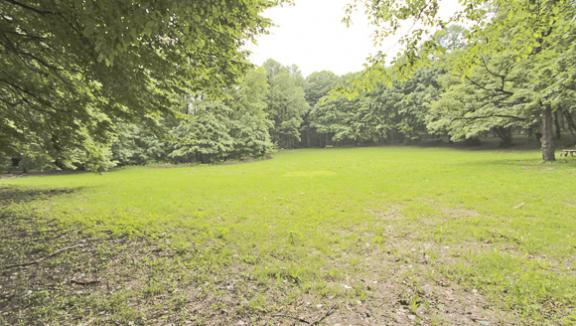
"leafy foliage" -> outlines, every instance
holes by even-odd
[[[454,141],[458,141],[477,138],[491,132],[495,133],[502,138],[502,145],[506,146],[511,144],[511,131],[534,131],[539,123],[539,115],[538,108],[534,104],[535,93],[526,88],[530,86],[530,75],[524,70],[517,67],[509,56],[503,54],[484,61],[482,65],[474,68],[463,80],[456,74],[450,74],[443,76],[442,81],[445,90],[439,99],[433,103],[428,126],[431,131],[449,134]]]
[[[456,139],[474,137],[488,131],[496,131],[505,134],[519,125],[518,121],[523,121],[522,128],[535,125],[533,115],[541,118],[543,159],[549,161],[554,160],[553,123],[553,113],[562,111],[555,120],[557,132],[561,127],[558,117],[565,114],[566,108],[559,109],[558,105],[573,107],[573,102],[567,104],[574,96],[574,67],[565,66],[566,53],[571,53],[576,33],[574,20],[575,2],[570,0],[465,0],[461,1],[462,9],[449,19],[443,19],[439,14],[439,0],[426,1],[422,0],[394,1],[365,0],[366,8],[373,22],[379,26],[382,35],[386,36],[396,32],[404,22],[412,21],[414,29],[404,37],[405,52],[395,61],[400,68],[408,66],[417,67],[435,57],[448,62],[450,73],[467,78],[466,82],[448,81],[450,89],[436,106],[437,120],[430,124],[433,130],[446,130]],[[463,22],[469,27],[465,34],[465,42],[453,37],[455,30],[449,28],[449,22]],[[451,50],[461,48],[455,56]],[[399,69],[399,71],[411,71],[411,69]],[[354,10],[353,4],[348,10]]]
[[[152,132],[135,125],[129,126],[121,135],[113,148],[117,158],[125,164],[141,164],[165,161],[179,163],[199,162],[208,163],[232,159],[242,159],[265,156],[273,150],[268,131],[270,125],[266,115],[266,96],[268,88],[266,72],[262,67],[248,72],[238,84],[223,91],[227,96],[201,97],[191,98],[181,113],[174,117],[160,120]]]
[[[197,162],[206,163],[223,160],[226,158],[233,149],[234,141],[228,132],[228,127],[230,124],[228,117],[230,109],[222,104],[206,102],[206,103],[196,103],[193,112],[189,117],[184,118],[176,128],[170,132],[174,140],[172,145],[173,149],[168,156],[178,162]]]
[[[440,94],[440,87],[436,80],[441,71],[434,69],[426,69],[418,72],[412,79],[405,81],[396,81],[390,87],[385,83],[380,83],[370,91],[351,96],[341,89],[336,89],[318,103],[312,113],[312,125],[320,134],[327,134],[330,140],[335,143],[358,144],[374,144],[408,142],[420,140],[427,137],[426,122],[430,103]],[[351,76],[347,77],[348,83],[353,83],[357,76]]]
[[[270,131],[273,142],[282,148],[294,148],[300,140],[300,127],[303,122],[302,116],[310,108],[305,98],[304,83],[304,79],[296,66],[292,66],[286,67],[273,60],[268,60],[264,65],[268,74],[269,91],[267,101],[268,118],[274,123]]]
[[[306,77],[305,82],[305,97],[310,107],[314,107],[322,97],[326,96],[337,85],[339,81],[339,77],[332,72],[328,71],[322,71],[318,72],[315,72]]]
[[[265,30],[269,22],[258,14],[277,2],[266,0],[213,1],[184,2],[173,0],[149,1],[87,1],[65,0],[57,1],[11,0],[0,2],[0,112],[0,156],[19,156],[31,141],[36,143],[49,161],[53,159],[56,165],[70,165],[62,159],[74,163],[83,156],[105,159],[106,155],[93,155],[98,147],[109,143],[117,120],[145,120],[160,112],[168,112],[181,105],[185,95],[198,91],[211,92],[231,83],[247,68],[246,52],[241,50],[244,41]],[[47,144],[46,139],[55,139]]]
[[[153,162],[209,162],[267,156],[275,147],[286,148],[338,145],[409,143],[448,137],[453,141],[469,141],[496,134],[504,147],[512,144],[512,137],[520,132],[540,138],[544,160],[554,160],[555,141],[567,132],[576,136],[576,43],[575,2],[567,0],[462,0],[462,9],[447,20],[439,16],[439,0],[374,0],[352,1],[349,11],[362,1],[373,22],[380,27],[380,37],[395,33],[405,22],[414,22],[409,34],[404,37],[405,49],[388,67],[378,60],[365,70],[341,77],[324,70],[304,78],[296,66],[285,66],[271,59],[258,69],[248,68],[242,42],[265,30],[269,22],[258,14],[278,1],[253,0],[187,3],[171,0],[160,1],[79,3],[67,0],[48,2],[12,0],[0,2],[0,50],[3,69],[0,73],[0,161],[22,169],[84,169],[101,171],[115,165],[142,164]]]

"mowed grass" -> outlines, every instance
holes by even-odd
[[[16,212],[34,211],[39,219],[54,219],[69,229],[81,229],[92,236],[109,235],[154,241],[187,257],[179,268],[192,284],[204,284],[208,288],[219,280],[242,275],[248,310],[261,315],[272,314],[281,303],[287,306],[305,296],[316,302],[355,302],[371,305],[386,290],[366,283],[367,279],[411,288],[408,294],[399,291],[399,301],[423,323],[442,323],[442,316],[426,316],[422,309],[434,304],[421,288],[429,282],[449,282],[448,286],[484,296],[492,310],[506,312],[523,322],[576,324],[576,164],[569,160],[551,164],[542,164],[536,151],[471,151],[448,149],[390,147],[283,151],[270,160],[236,164],[169,167],[143,167],[125,168],[100,175],[89,173],[0,179],[0,186],[30,190],[69,189],[74,191],[47,198],[7,205],[6,209]]]

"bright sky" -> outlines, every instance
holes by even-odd
[[[257,44],[249,47],[252,52],[251,61],[259,66],[268,59],[272,58],[284,64],[295,64],[299,66],[303,73],[307,75],[315,71],[330,70],[338,74],[342,74],[361,70],[368,56],[376,54],[378,49],[374,46],[373,39],[374,28],[370,26],[363,12],[356,13],[353,17],[352,26],[346,27],[342,21],[345,5],[352,0],[296,0],[295,5],[272,8],[266,12],[264,16],[271,18],[276,26],[272,27],[269,34],[260,36]],[[398,41],[402,33],[388,39],[382,44],[381,49],[387,52],[387,57],[392,58],[400,49]],[[458,8],[457,0],[443,0],[441,8],[442,16],[451,14]],[[403,33],[410,29],[405,27]]]

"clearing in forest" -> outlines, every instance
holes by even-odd
[[[89,173],[0,179],[0,286],[0,324],[32,323],[61,324],[77,323],[194,324],[244,325],[263,324],[352,324],[356,325],[421,324],[493,325],[498,324],[576,324],[576,191],[574,162],[540,163],[538,152],[475,151],[392,147],[287,151],[276,154],[275,159],[228,165],[124,168],[100,175]]]

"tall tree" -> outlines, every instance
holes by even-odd
[[[107,134],[118,119],[132,120],[146,117],[157,112],[167,112],[181,103],[184,95],[200,90],[218,89],[236,79],[247,65],[246,54],[242,49],[244,41],[263,31],[270,24],[259,13],[278,2],[270,0],[200,1],[156,0],[128,1],[105,0],[95,1],[60,0],[0,0],[0,7],[0,151],[0,155],[17,156],[33,138],[54,139],[50,144],[41,144],[56,163],[63,160],[63,146],[68,144],[65,138],[75,139],[72,150],[93,153],[92,149],[82,145],[94,142],[108,141]]]
[[[323,146],[331,144],[358,144],[366,141],[366,138],[358,134],[362,131],[361,124],[358,120],[357,112],[362,104],[361,94],[357,94],[353,96],[340,91],[334,88],[330,93],[319,100],[310,113],[310,125],[318,135],[318,145]],[[353,75],[347,75],[342,77],[342,87],[347,86],[355,76]]]
[[[304,80],[300,72],[296,66],[290,66],[286,67],[273,60],[268,60],[264,65],[268,75],[269,91],[267,100],[268,104],[267,109],[269,119],[274,123],[270,131],[273,142],[281,148],[294,148],[300,141],[300,129],[303,121],[302,115],[308,110],[309,106],[305,99],[304,84]]]
[[[514,60],[533,70],[535,78],[544,82],[534,84],[533,90],[537,95],[535,103],[539,106],[542,128],[542,156],[545,161],[554,161],[553,122],[554,100],[559,94],[559,89],[550,86],[565,82],[559,71],[558,52],[561,47],[569,45],[574,39],[576,26],[573,15],[576,4],[570,0],[461,0],[462,10],[449,19],[443,19],[439,12],[440,0],[409,0],[405,1],[387,0],[365,0],[367,11],[374,23],[380,26],[381,37],[396,33],[405,21],[412,21],[416,28],[403,38],[406,48],[404,55],[410,65],[421,60],[426,60],[431,53],[439,48],[437,40],[429,36],[439,29],[445,29],[450,21],[465,21],[470,28],[467,38],[468,50],[466,56],[461,56],[457,66],[471,68],[463,69],[464,73],[481,64],[484,57],[495,55],[505,50],[514,55]],[[348,10],[354,10],[352,5]]]
[[[320,71],[318,72],[314,72],[308,76],[305,80],[305,97],[310,107],[314,107],[321,98],[325,96],[338,84],[339,78],[336,74],[330,71]]]
[[[445,89],[440,98],[433,103],[428,120],[428,128],[433,132],[447,133],[455,141],[475,139],[488,133],[493,133],[501,139],[501,146],[506,147],[512,145],[512,131],[532,131],[539,123],[539,116],[538,105],[534,104],[536,94],[531,89],[533,75],[529,71],[516,64],[511,55],[504,52],[489,58],[483,58],[482,64],[475,67],[462,79],[460,71],[447,74],[440,79]]]
[[[261,157],[270,153],[273,149],[273,145],[270,137],[269,130],[272,126],[267,116],[267,95],[269,90],[269,86],[267,82],[267,71],[262,67],[249,71],[237,87],[230,89],[231,96],[226,101],[227,105],[233,109],[230,117],[232,124],[230,132],[235,141],[234,150],[232,154],[233,158]]]
[[[415,142],[427,137],[426,120],[429,113],[430,103],[438,97],[440,92],[440,87],[437,81],[440,70],[428,68],[419,70],[413,77],[407,80],[396,80],[390,84],[384,82],[371,86],[368,90],[355,93],[350,91],[358,81],[367,77],[362,74],[355,74],[344,77],[344,82],[342,86],[333,90],[316,105],[311,114],[312,126],[322,135],[326,135],[331,143],[350,144],[374,144]]]
[[[187,105],[183,107],[179,114],[160,119],[152,130],[134,124],[123,125],[123,129],[113,147],[114,158],[123,164],[141,164],[153,161],[164,161],[180,163],[195,162],[206,163],[234,159],[258,158],[270,154],[273,148],[269,133],[270,124],[266,114],[268,85],[266,71],[262,68],[249,70],[238,83],[219,92],[219,94],[190,96]]]
[[[303,147],[317,146],[321,146],[321,139],[314,128],[312,126],[311,114],[313,109],[319,101],[322,98],[327,95],[335,87],[336,87],[340,79],[337,75],[329,71],[319,71],[311,74],[306,78],[304,86],[305,98],[309,105],[309,110],[305,111],[302,117],[303,120],[301,128],[301,143]]]

